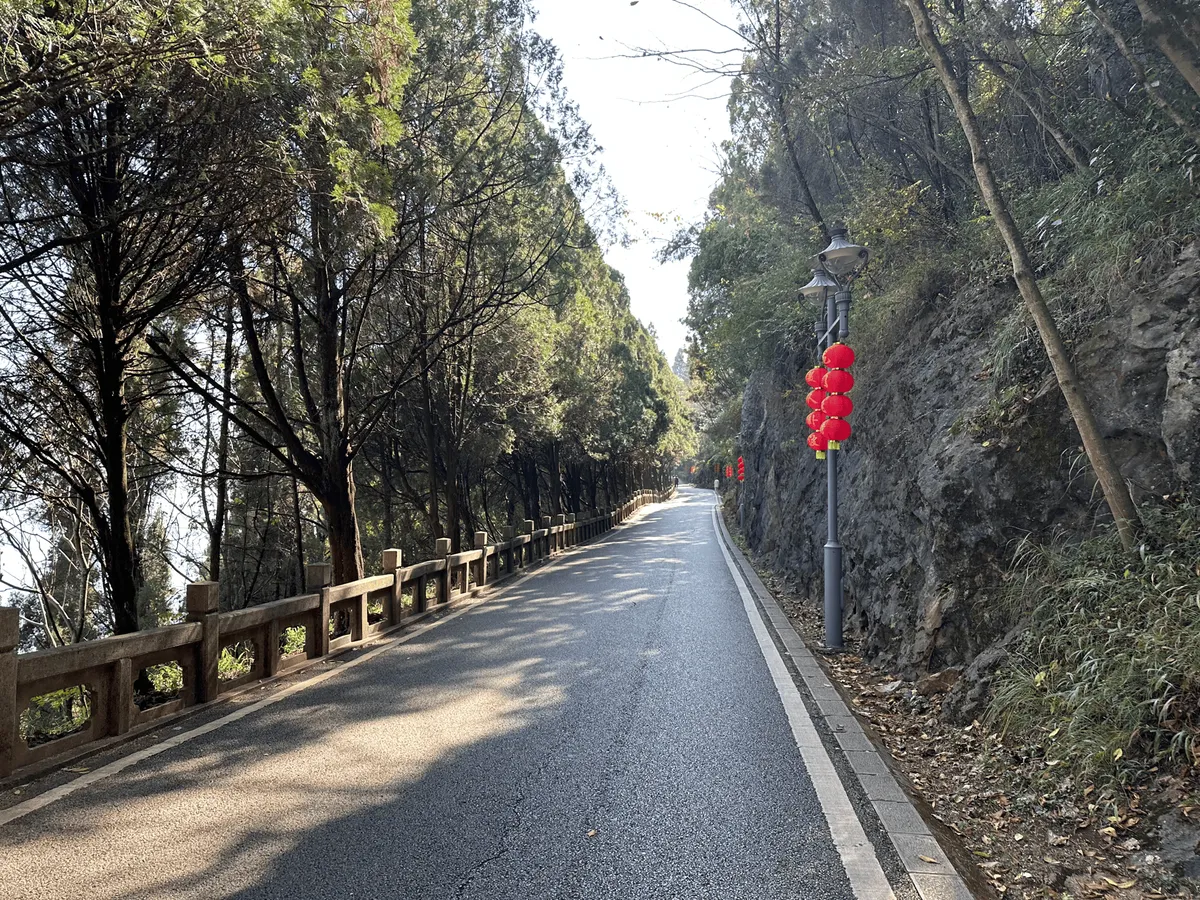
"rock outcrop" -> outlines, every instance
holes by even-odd
[[[1043,540],[1056,530],[1083,535],[1107,516],[1060,393],[1031,329],[1005,347],[997,338],[1021,301],[1014,290],[1001,286],[946,297],[926,296],[880,347],[864,347],[856,371],[854,435],[841,454],[841,534],[846,560],[846,626],[862,636],[868,656],[911,678],[969,663],[1014,628],[1022,612],[1005,606],[999,586],[1019,541],[1028,536]],[[1179,489],[1200,490],[1200,254],[1193,244],[1180,255],[1172,271],[1145,291],[1131,292],[1073,345],[1077,367],[1123,472],[1142,500]],[[739,514],[748,543],[770,566],[794,574],[819,599],[825,526],[826,469],[806,447],[803,371],[813,360],[797,354],[754,376],[744,394],[741,439],[748,475],[739,497]],[[996,390],[997,371],[1004,370],[1007,390]]]

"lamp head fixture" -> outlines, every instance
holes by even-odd
[[[813,269],[814,274],[813,279],[799,290],[805,298],[822,300],[829,290],[838,290],[841,286],[829,274],[823,265],[818,265]]]
[[[841,277],[855,275],[864,269],[869,259],[869,252],[866,248],[850,242],[846,226],[842,223],[837,223],[831,231],[831,241],[828,247],[817,256],[818,261],[829,274]]]

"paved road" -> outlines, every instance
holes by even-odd
[[[19,898],[472,898],[680,898],[845,900],[854,896],[751,625],[713,533],[710,492],[688,491],[670,503],[650,508],[639,521],[517,583],[495,599],[263,710],[155,756],[0,828],[0,898]]]

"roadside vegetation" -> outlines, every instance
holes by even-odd
[[[375,570],[383,549],[399,547],[407,560],[427,558],[439,537],[468,548],[477,530],[497,535],[513,522],[612,506],[638,487],[660,486],[693,440],[682,388],[650,334],[631,313],[624,281],[604,260],[604,248],[622,237],[623,208],[597,159],[597,146],[564,89],[557,51],[531,28],[531,7],[521,0],[382,1],[321,4],[268,0],[8,2],[0,10],[0,522],[5,600],[20,608],[23,650],[49,648],[178,621],[184,581],[219,580],[223,608],[238,608],[301,593],[306,563],[330,561],[339,583]],[[44,700],[72,728],[88,705],[63,695]],[[253,661],[233,650],[222,657],[222,678],[239,678]],[[139,678],[140,693],[170,694],[167,674]]]
[[[1139,783],[1154,766],[1200,763],[1200,506],[1187,500],[1171,506],[1145,508],[1145,541],[1134,554],[1126,553],[1110,529],[1081,542],[1027,543],[1017,552],[1010,600],[1031,613],[1030,626],[1010,665],[1002,672],[995,688],[991,715],[1004,733],[1041,746],[1047,757],[1058,759],[1088,781]]]

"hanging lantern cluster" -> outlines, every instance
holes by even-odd
[[[854,378],[849,370],[855,361],[854,351],[848,346],[839,342],[826,349],[823,355],[824,369],[814,369],[813,372],[822,372],[821,390],[812,392],[821,394],[819,410],[823,418],[819,426],[821,435],[826,439],[828,449],[840,449],[840,443],[848,439],[852,431],[848,418],[853,410],[853,402],[848,395],[854,385]]]
[[[822,384],[828,372],[825,368],[818,367],[810,370],[806,375],[806,384],[813,388],[806,398],[807,405],[812,410],[806,418],[806,423],[812,431],[808,438],[807,444],[816,454],[817,459],[824,459],[828,448],[828,439],[822,434],[822,428],[827,416],[823,409],[823,404],[827,396]]]

